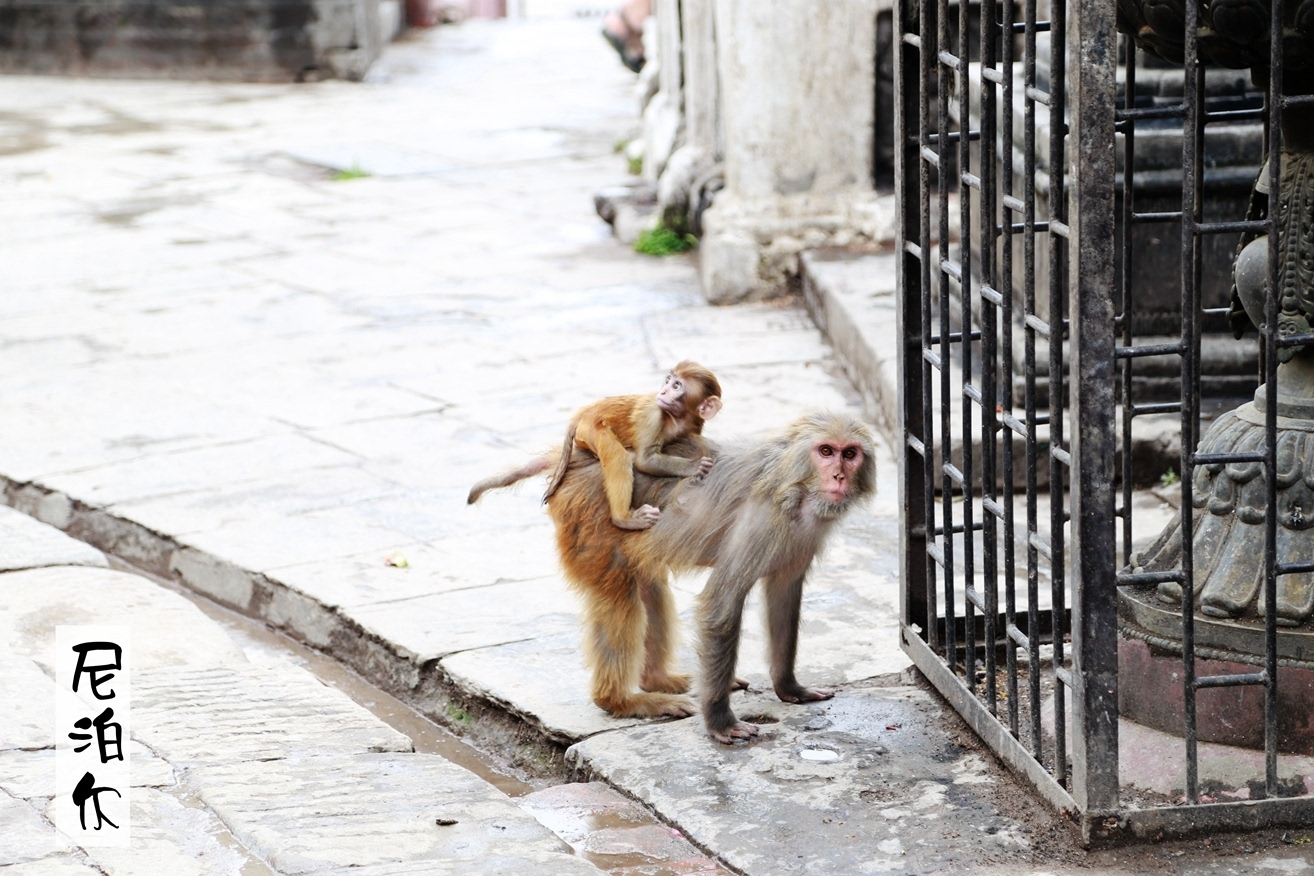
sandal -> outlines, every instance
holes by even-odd
[[[602,34],[607,41],[618,54],[624,66],[633,72],[637,73],[641,71],[645,63],[645,58],[641,47],[636,51],[632,45],[640,39],[640,33],[630,26],[623,15],[619,13],[614,13],[606,19],[608,23],[614,18],[626,30],[623,35],[615,32],[604,23]]]

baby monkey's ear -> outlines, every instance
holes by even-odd
[[[722,408],[722,402],[719,396],[710,396],[702,402],[698,409],[698,414],[704,421],[712,419]]]

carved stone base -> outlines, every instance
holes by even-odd
[[[1265,610],[1263,599],[1266,487],[1263,465],[1258,462],[1197,465],[1192,483],[1195,607],[1203,615],[1216,618],[1262,617]],[[1277,558],[1282,563],[1314,562],[1314,431],[1314,357],[1304,352],[1278,368],[1277,493]],[[1203,454],[1262,453],[1265,444],[1264,419],[1267,402],[1266,386],[1259,389],[1254,401],[1220,417],[1201,439],[1199,450]],[[1290,627],[1306,624],[1314,613],[1314,572],[1278,576],[1276,598],[1277,624]],[[1181,519],[1179,515],[1149,548],[1132,558],[1133,571],[1168,571],[1182,566]],[[1174,581],[1158,585],[1158,597],[1167,603],[1181,604],[1182,590]]]
[[[1121,589],[1119,600],[1119,714],[1137,723],[1177,735],[1184,735],[1180,608],[1167,607],[1149,586]],[[1286,631],[1279,637],[1278,708],[1278,744],[1281,751],[1314,755],[1314,631],[1305,629]],[[1199,740],[1249,748],[1264,747],[1264,687],[1254,686],[1201,689],[1197,694],[1197,731]],[[1257,620],[1195,619],[1196,675],[1224,675],[1254,672],[1263,660],[1263,625]]]

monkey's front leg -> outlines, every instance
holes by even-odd
[[[771,673],[775,693],[784,702],[797,703],[827,700],[835,696],[832,690],[808,688],[798,683],[795,674],[795,665],[801,609],[801,599],[804,574],[774,574],[766,580],[767,614],[771,653]]]
[[[754,579],[748,578],[748,587],[737,586],[734,575],[726,575],[718,568],[700,596],[700,654],[703,671],[701,696],[705,725],[710,733],[717,741],[727,744],[758,735],[759,726],[738,720],[730,706],[730,695],[739,680],[734,673],[741,630],[743,607],[747,592]]]

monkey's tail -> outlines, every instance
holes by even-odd
[[[543,502],[547,502],[557,490],[564,480],[568,469],[572,453],[578,423],[573,419],[569,426],[558,462],[550,480],[549,485],[543,497]]]
[[[519,468],[481,480],[472,487],[467,498],[467,504],[475,504],[485,492],[492,489],[510,486],[524,479],[542,473],[555,462],[553,454],[549,453],[534,458]]]

